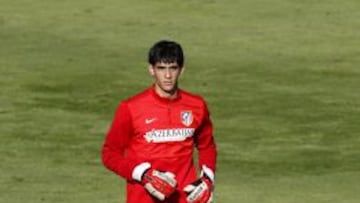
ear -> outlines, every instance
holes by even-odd
[[[153,66],[150,64],[148,66],[148,70],[150,75],[153,76],[155,75]]]
[[[185,70],[185,66],[183,66],[182,68],[181,66],[180,75],[182,75]]]

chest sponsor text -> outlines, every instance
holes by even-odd
[[[161,143],[162,142],[171,142],[184,141],[186,138],[191,137],[194,135],[195,129],[193,128],[174,128],[170,129],[152,129],[152,130],[145,133],[145,136],[144,136],[147,142]]]

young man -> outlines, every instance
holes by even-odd
[[[111,126],[107,134],[102,150],[102,158],[104,166],[127,180],[127,203],[206,203],[211,202],[214,185],[214,177],[216,166],[216,158],[217,154],[215,142],[213,136],[213,128],[205,101],[199,96],[193,95],[178,88],[178,80],[184,69],[184,58],[181,46],[177,42],[163,40],[155,43],[149,52],[148,60],[149,64],[148,71],[154,79],[154,84],[144,91],[120,103]],[[194,148],[198,150],[198,160],[200,172],[200,176],[197,175],[193,159]]]

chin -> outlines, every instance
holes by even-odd
[[[168,87],[170,86],[163,86],[162,90],[163,88],[163,92],[164,91],[168,93],[169,93],[173,92],[176,88],[174,86]]]
[[[164,88],[163,90],[168,93],[170,93],[174,92],[175,89],[173,88]]]
[[[176,88],[172,85],[163,85],[162,88],[163,90],[168,91],[172,91]]]

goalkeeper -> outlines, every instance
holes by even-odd
[[[178,88],[178,79],[184,71],[184,57],[182,48],[177,42],[163,40],[154,44],[150,49],[148,55],[148,70],[154,81],[152,85],[143,91],[121,102],[118,107],[102,148],[102,160],[104,165],[127,181],[127,203],[206,203],[211,202],[213,193],[217,151],[213,135],[213,128],[206,103],[203,98]],[[193,157],[194,150],[198,150],[199,175],[197,175]]]

